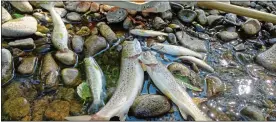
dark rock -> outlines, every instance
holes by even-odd
[[[9,42],[8,44],[9,46],[18,48],[23,49],[33,49],[35,46],[34,40],[31,38],[26,38],[28,39],[23,39],[12,41],[14,42]]]
[[[121,22],[127,17],[128,13],[125,9],[120,8],[114,11],[108,11],[107,15],[106,13],[106,18],[109,23],[117,23]]]
[[[184,9],[185,10],[180,10],[178,13],[178,18],[182,21],[188,23],[192,22],[195,18],[196,18],[197,14],[195,11]]]
[[[153,27],[158,30],[163,29],[165,29],[163,28],[167,25],[166,24],[163,19],[159,17],[155,17],[153,23]]]
[[[95,35],[93,35],[91,36],[85,40],[84,46],[85,48],[86,53],[90,56],[93,56],[99,52],[107,47],[107,43],[105,39],[105,38]]]
[[[180,43],[182,45],[192,50],[200,52],[207,52],[207,48],[205,43],[204,41],[197,38],[193,37],[189,35],[185,32],[179,31],[180,32],[176,32],[176,36]]]

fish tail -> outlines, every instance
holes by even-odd
[[[185,120],[187,119],[187,115],[185,111],[186,110],[184,110],[180,108],[179,109],[179,110],[182,116]]]
[[[105,105],[103,100],[99,100],[101,101],[94,101],[91,105],[88,110],[88,113],[93,114],[97,112]]]
[[[91,116],[89,115],[84,115],[82,116],[71,116],[65,117],[66,120],[73,121],[82,120],[83,121],[87,121],[91,120]]]
[[[46,1],[42,3],[41,2],[40,6],[45,9],[49,11],[50,10],[54,8],[55,2],[46,2]]]
[[[98,120],[105,121],[109,121],[111,119],[108,117],[102,116],[98,114],[94,114],[94,116],[93,114],[90,120],[94,121]]]

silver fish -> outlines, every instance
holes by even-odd
[[[212,67],[202,60],[199,59],[191,56],[181,56],[177,58],[179,59],[189,61],[196,64],[197,65],[201,67],[210,72],[214,72],[214,69]]]
[[[39,5],[50,12],[54,25],[54,27],[52,35],[52,42],[55,47],[56,48],[60,51],[67,51],[68,49],[67,42],[68,44],[68,33],[66,27],[61,18],[59,14],[58,15],[54,8],[55,2],[43,2]]]
[[[166,67],[159,61],[157,61],[156,56],[152,55],[150,51],[146,51],[148,52],[143,52],[139,59],[140,59],[145,66],[146,64],[146,69],[149,75],[158,89],[175,103],[178,107],[180,111],[183,118],[186,119],[188,115],[192,116],[196,121],[204,121],[211,120],[202,112],[201,111],[193,101],[186,91],[178,84],[174,77]]]
[[[168,36],[168,34],[166,33],[161,32],[157,31],[149,30],[137,29],[134,29],[130,30],[130,33],[134,35],[146,37],[150,37],[163,36]]]
[[[140,45],[137,39],[134,39],[134,41],[126,41],[123,43],[123,47],[121,61],[121,66],[119,79],[115,93],[113,95],[106,105],[97,113],[89,117],[87,116],[66,117],[67,120],[90,120],[88,119],[95,120],[111,120],[109,119],[115,116],[119,117],[121,121],[125,120],[125,116],[128,112],[136,97],[140,92],[141,91],[144,79],[144,72],[140,64],[139,63],[138,57],[139,57],[142,50]]]
[[[197,57],[201,59],[203,59],[203,55],[197,52],[191,50],[184,47],[174,45],[159,43],[154,43],[152,44],[151,44],[150,48],[158,51],[159,52],[160,52],[176,56],[193,56]]]
[[[103,73],[101,69],[97,63],[94,59],[93,57],[87,57],[85,58],[84,59],[85,68],[86,78],[88,83],[91,89],[91,90],[93,97],[93,102],[90,107],[88,111],[90,113],[95,113],[99,111],[105,104],[104,105],[105,92],[104,94],[105,88],[105,78]]]

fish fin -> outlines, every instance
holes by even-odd
[[[54,8],[55,4],[55,2],[46,2],[46,1],[42,3],[41,2],[40,6],[45,9],[49,11],[49,10]]]
[[[187,116],[188,116],[185,111],[179,108],[179,110],[182,116],[185,120],[187,120]]]
[[[93,120],[91,121],[95,120],[96,122],[96,120],[109,121],[110,118],[108,117],[103,116],[96,114],[92,115],[92,116],[90,120]]]
[[[98,103],[98,101],[94,101],[90,107],[89,106],[88,112],[89,114],[93,114],[97,112],[105,105],[103,100],[99,101]]]
[[[73,121],[82,120],[83,121],[87,121],[91,120],[91,116],[89,115],[84,115],[82,116],[71,116],[65,117],[66,120]]]

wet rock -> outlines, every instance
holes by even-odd
[[[166,113],[170,110],[171,106],[170,103],[166,97],[159,95],[141,95],[136,98],[132,106],[131,105],[130,111],[133,112],[134,116],[139,117],[152,117],[161,115]]]
[[[70,103],[70,114],[73,115],[80,115],[80,114],[82,110],[82,103],[81,105],[78,101],[74,100],[71,100]]]
[[[196,9],[197,16],[197,20],[200,24],[205,25],[207,22],[207,18],[204,11],[200,9],[198,9],[197,11]]]
[[[1,19],[3,24],[5,22],[12,19],[12,17],[4,7],[1,7],[2,15],[1,13],[2,17]]]
[[[209,25],[212,25],[216,22],[223,18],[223,16],[217,15],[209,15],[208,17],[207,15],[207,20]]]
[[[100,7],[100,5],[98,3],[94,2],[92,2],[90,6],[90,11],[93,12],[98,12]]]
[[[15,57],[24,56],[26,54],[23,50],[16,48],[12,48],[12,55]]]
[[[91,35],[98,35],[98,29],[97,28],[93,28],[91,31]]]
[[[68,65],[72,65],[76,64],[77,60],[77,56],[73,51],[69,50],[66,52],[57,51],[57,53],[55,55],[56,59],[63,63],[64,64]]]
[[[77,86],[82,82],[80,78],[80,75],[78,69],[74,68],[66,68],[62,70],[61,73],[62,78],[65,85],[69,86],[73,86],[73,87]]]
[[[33,108],[32,113],[32,121],[43,121],[44,114],[46,110],[50,103],[50,98],[47,96],[43,97],[42,99],[36,100],[34,102],[32,108]]]
[[[175,62],[173,63],[168,66],[168,70],[173,73],[179,73],[184,76],[190,76],[191,72],[191,70],[184,65],[180,63]]]
[[[39,24],[37,27],[37,31],[43,33],[48,33],[50,30],[46,27],[42,25]],[[35,32],[35,34],[36,34],[36,33]]]
[[[245,50],[245,46],[242,42],[241,44],[239,44],[233,48],[237,51],[244,51]]]
[[[182,21],[188,23],[192,22],[195,18],[196,18],[197,14],[196,12],[191,10],[183,9],[184,10],[180,10],[178,13],[178,18]]]
[[[71,21],[75,21],[76,22],[81,20],[81,15],[75,12],[71,12],[66,15],[67,19]]]
[[[225,90],[225,86],[223,82],[217,77],[213,76],[206,76],[205,80],[206,78],[207,88],[207,96],[210,97],[219,93]]]
[[[266,68],[273,71],[276,71],[276,52],[275,54],[276,50],[276,44],[273,45],[273,46],[264,52],[257,55],[256,60],[257,62]]]
[[[33,10],[32,6],[31,5],[28,1],[10,1],[11,5],[22,12],[32,12]]]
[[[61,18],[65,17],[66,13],[67,15],[67,10],[63,8],[55,8],[57,7],[54,8],[58,15],[59,13],[60,17],[63,17]]]
[[[13,120],[19,120],[23,117],[24,117],[29,114],[30,110],[30,105],[28,101],[25,98],[21,97],[17,97],[19,98],[7,99],[9,100],[5,101],[3,108],[4,112],[8,114]]]
[[[124,20],[123,25],[124,30],[125,29],[129,29],[132,25],[132,20],[128,17]]]
[[[71,2],[65,2],[65,8],[70,11],[76,11],[77,5],[78,7],[79,2],[73,2],[69,1]]]
[[[18,48],[23,49],[33,49],[35,47],[34,40],[31,38],[28,38],[24,39],[16,40],[12,42],[9,42],[8,44],[9,46]]]
[[[210,10],[207,12],[211,15],[218,15],[220,12],[218,10],[214,9]]]
[[[13,76],[13,58],[9,50],[5,49],[1,49],[1,84],[7,83]]]
[[[51,103],[50,104],[46,110],[45,112],[45,116],[46,118],[51,120],[60,121],[64,120],[65,117],[69,115],[70,107],[70,103],[66,101],[58,100],[56,100]]]
[[[262,111],[257,108],[253,106],[247,106],[241,110],[241,114],[246,116],[255,121],[265,121],[264,114],[263,116]]]
[[[243,1],[233,1],[231,0],[230,3],[235,5],[247,7],[250,6],[250,1],[249,0]]]
[[[116,35],[111,28],[107,25],[105,25],[107,24],[103,22],[99,22],[97,25],[98,28],[102,36],[106,38],[105,39],[109,42],[109,44],[115,43],[117,40],[118,39]]]
[[[271,44],[275,44],[276,42],[276,38],[272,38],[270,39],[269,40],[270,45]]]
[[[35,53],[42,54],[49,52],[53,49],[53,48],[54,47],[49,44],[44,44],[46,45],[42,45],[35,48],[34,51]]]
[[[52,22],[52,18],[50,17],[49,13],[44,13],[36,12],[32,14],[34,15],[33,16],[37,19],[42,22],[48,23]]]
[[[27,36],[34,34],[37,30],[37,21],[34,17],[28,16],[27,16],[20,18],[11,20],[3,24],[2,25],[2,36],[14,37],[18,37]]]
[[[76,8],[76,11],[79,12],[87,12],[89,10],[91,3],[92,2],[86,1],[83,1],[79,2],[79,3]]]
[[[90,37],[86,39],[84,44],[85,50],[89,56],[93,56],[99,52],[107,47],[107,43],[105,39],[105,38],[97,36],[98,35],[94,35],[90,36]]]
[[[55,7],[57,7],[64,8],[64,4],[63,1],[55,1]]]
[[[162,19],[171,20],[173,15],[171,11],[169,10],[166,11],[161,13],[161,17]]]
[[[76,32],[77,35],[82,36],[86,36],[90,35],[90,29],[86,26],[82,26],[80,30]]]
[[[103,5],[101,6],[103,6],[103,10],[107,12],[107,11],[111,11],[109,10],[113,7],[112,6],[105,4]]]
[[[127,17],[128,13],[125,9],[119,8],[119,9],[112,11],[108,11],[107,15],[106,13],[106,18],[109,23],[117,23],[121,22]]]
[[[4,95],[6,99],[16,98],[24,96],[24,93],[22,89],[22,85],[18,82],[13,82],[6,87],[4,89],[5,93],[4,91],[3,97]]]
[[[144,17],[148,17],[149,16],[149,12],[142,12],[142,16]]]
[[[237,22],[237,15],[232,13],[228,13],[227,15],[226,13],[224,20],[228,23],[234,25],[238,25]]]
[[[168,33],[173,33],[173,29],[170,27],[166,27],[164,31]]]
[[[184,46],[192,50],[200,52],[207,52],[207,48],[204,41],[201,40],[197,38],[193,37],[189,35],[185,32],[179,31],[180,32],[176,32],[176,36],[180,43]]]
[[[42,62],[41,77],[41,79],[46,79],[46,78],[50,72],[54,72],[58,71],[59,68],[57,64],[52,56],[52,55],[53,54],[49,53],[45,55]]]
[[[237,39],[238,38],[238,34],[235,32],[223,31],[218,33],[218,37],[222,40],[226,42]]]
[[[66,100],[66,101],[70,101],[74,99],[74,96],[75,92],[73,88],[59,87],[57,91],[58,91],[57,95],[56,96],[57,99]]]
[[[129,15],[133,16],[136,15],[137,11],[133,10],[127,10]]]
[[[242,26],[242,28],[246,34],[253,35],[257,34],[260,30],[261,29],[261,25],[260,22],[256,19],[248,19]]]
[[[72,46],[73,50],[77,53],[79,53],[83,51],[84,40],[83,37],[76,35],[75,34],[72,40]]]
[[[23,57],[22,62],[19,66],[17,70],[18,70],[19,73],[25,75],[32,74],[34,72],[37,61],[37,58],[35,57],[26,57],[28,58],[24,58]]]
[[[162,43],[166,41],[166,38],[163,36],[157,36],[157,41],[160,43]]]
[[[168,36],[168,41],[171,43],[169,44],[176,45],[177,43],[177,39],[174,33],[169,33]]]
[[[158,30],[163,29],[165,29],[163,28],[167,25],[162,18],[158,17],[155,17],[153,23],[153,27]]]

